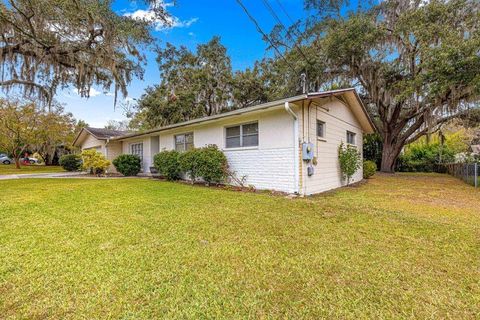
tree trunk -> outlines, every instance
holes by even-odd
[[[18,157],[14,157],[15,165],[16,169],[21,169],[20,164],[20,159]]]
[[[380,171],[383,172],[389,173],[393,173],[395,170],[395,165],[402,148],[402,144],[396,144],[386,142],[389,141],[386,139],[384,139],[385,143],[384,141],[382,152],[382,158]]]

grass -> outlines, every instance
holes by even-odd
[[[1,164],[0,165],[0,175],[21,174],[47,173],[65,172],[63,168],[59,166],[32,165],[22,165],[20,169],[17,169],[14,164],[7,165]]]
[[[458,180],[445,175],[398,174],[393,176],[376,176],[365,184],[314,197],[293,200],[278,196],[237,192],[143,179],[31,179],[0,182],[0,318],[27,319],[214,319],[302,319],[336,318],[349,319],[428,318],[476,319],[480,313],[480,192]]]

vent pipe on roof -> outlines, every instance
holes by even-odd
[[[305,72],[300,75],[300,82],[302,89],[302,93],[305,94],[307,93],[307,76]]]

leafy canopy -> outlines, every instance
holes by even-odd
[[[18,101],[9,101],[1,99],[0,102],[0,150],[6,151],[13,156],[16,163],[17,168],[20,168],[19,163],[20,158],[31,146],[40,141],[39,136],[40,119],[40,115],[33,103],[22,103]]]
[[[138,102],[131,124],[132,126],[147,129],[220,113],[224,111],[241,108],[268,101],[271,96],[267,88],[267,82],[271,80],[268,75],[269,65],[264,62],[257,62],[254,67],[233,73],[229,57],[226,49],[221,43],[219,37],[215,37],[207,43],[198,45],[195,53],[182,46],[176,47],[170,44],[158,51],[157,61],[159,66],[161,81],[158,85],[147,88],[145,93]]]
[[[112,8],[112,0],[3,0],[0,4],[0,25],[1,29],[0,46],[0,63],[3,69],[0,85],[7,92],[13,88],[21,88],[24,95],[30,97],[35,96],[48,103],[52,102],[57,89],[73,85],[82,97],[89,97],[91,85],[99,86],[108,91],[113,84],[115,95],[115,101],[119,91],[126,97],[128,83],[135,77],[143,77],[143,65],[144,58],[140,51],[141,47],[151,44],[152,39],[149,32],[153,21],[135,19],[131,16],[117,14]],[[154,18],[169,23],[169,17],[161,3],[153,0],[149,1]]]
[[[341,14],[345,1],[329,1],[305,0],[306,7],[317,12],[297,38],[292,39],[284,34],[273,34],[279,44],[284,44],[287,60],[296,62],[293,66],[299,73],[304,72],[308,75],[308,87],[310,91],[325,88],[352,86],[359,90],[375,121],[383,141],[382,171],[392,171],[396,160],[403,146],[434,130],[443,123],[459,116],[471,106],[471,102],[478,101],[480,90],[480,56],[477,51],[480,46],[480,2],[473,0],[441,0],[429,1],[387,0],[375,5],[346,14]],[[283,91],[291,94],[298,76],[283,85]],[[286,68],[281,58],[276,63]]]

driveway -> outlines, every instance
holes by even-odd
[[[87,174],[84,172],[58,172],[56,173],[43,173],[21,174],[16,174],[0,175],[0,180],[22,179],[35,178],[60,178],[77,177],[82,176]]]

